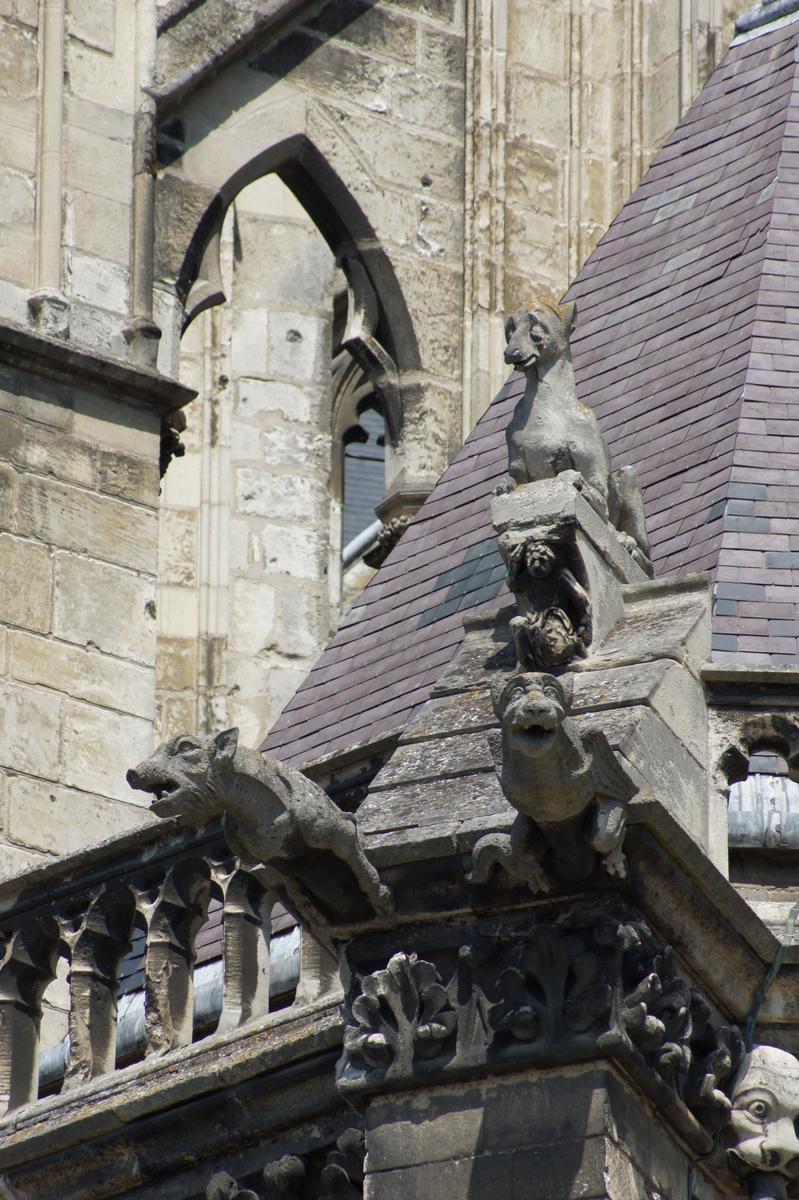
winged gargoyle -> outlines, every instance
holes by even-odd
[[[488,735],[502,790],[517,814],[510,834],[487,834],[474,846],[471,882],[486,882],[495,866],[502,866],[512,877],[525,880],[534,891],[550,891],[550,876],[567,883],[590,876],[598,855],[608,873],[624,877],[626,870],[622,847],[626,823],[626,806],[637,789],[618,762],[603,732],[595,729],[583,732],[568,714],[568,701],[563,682],[548,674],[520,672],[492,690],[494,709],[501,722],[501,730],[491,730]]]

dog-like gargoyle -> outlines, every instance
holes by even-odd
[[[162,744],[150,757],[126,773],[129,786],[153,794],[151,808],[159,817],[179,817],[187,824],[198,826],[223,812],[225,835],[231,850],[245,859],[265,864],[270,883],[282,893],[290,910],[314,923],[343,924],[392,911],[393,897],[364,852],[354,817],[338,808],[322,789],[296,769],[238,745],[237,728],[205,738],[182,734]]]
[[[609,874],[623,877],[626,872],[622,846],[626,825],[626,806],[637,789],[617,760],[603,732],[597,729],[582,731],[568,714],[567,682],[546,674],[519,672],[492,688],[494,708],[502,729],[489,731],[488,737],[503,792],[517,812],[510,834],[487,834],[473,847],[471,883],[486,882],[497,865],[514,878],[526,881],[533,891],[550,891],[552,879],[570,883],[586,878],[595,869],[598,855]]]

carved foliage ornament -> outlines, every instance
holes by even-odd
[[[393,955],[386,968],[354,979],[339,1071],[339,1088],[344,1092],[403,1085],[433,1074],[482,1065],[490,1070],[510,1062],[581,1061],[604,1051],[649,1074],[650,1081],[675,1091],[705,1127],[719,1129],[729,1117],[730,1103],[720,1086],[734,1073],[743,1049],[738,1029],[713,1024],[705,999],[678,974],[670,948],[659,946],[645,923],[616,916],[595,917],[578,911],[554,923],[530,927],[509,943],[481,937],[440,958],[440,966],[403,951]]]

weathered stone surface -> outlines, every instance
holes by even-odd
[[[50,553],[42,544],[13,537],[7,534],[0,534],[0,621],[43,632],[49,631],[51,619],[52,569]]]
[[[51,780],[59,779],[61,775],[59,756],[62,697],[52,691],[29,687],[23,684],[9,681],[0,681],[0,761],[2,765]]]
[[[485,732],[475,732],[442,737],[433,740],[400,744],[373,782],[370,789],[375,792],[407,783],[429,780],[441,780],[455,776],[490,770],[493,765],[493,759]]]
[[[19,776],[9,781],[7,808],[7,833],[12,841],[45,853],[63,855],[82,849],[89,842],[101,841],[152,820],[150,814],[134,803],[125,804],[111,803],[106,797],[88,794],[84,791],[49,785],[45,781]],[[0,849],[0,864],[4,854]]]
[[[63,780],[70,787],[134,804],[138,798],[132,793],[125,780],[126,763],[136,760],[148,751],[152,744],[152,725],[150,721],[72,700],[66,698],[63,702],[63,727],[62,740],[64,760]]]
[[[153,720],[155,698],[153,669],[103,654],[87,646],[79,648],[68,643],[11,630],[9,638],[9,675],[18,680],[51,688],[55,685],[67,695],[148,720]]]
[[[107,653],[135,660],[144,664],[152,664],[155,650],[155,636],[154,585],[151,579],[108,563],[93,561],[74,554],[58,553],[54,557],[54,602],[53,631],[62,639],[86,646],[91,645]]]
[[[31,476],[21,476],[18,487],[17,529],[19,533],[36,537],[50,545],[89,555],[143,571],[155,571],[156,518],[154,513],[139,508],[134,515],[128,506],[121,501],[53,481],[47,481]]]

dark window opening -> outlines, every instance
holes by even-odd
[[[376,397],[370,394],[358,407],[358,421],[347,429],[342,436],[343,450],[343,533],[342,542],[344,549],[360,534],[377,520],[375,509],[383,498],[385,489],[385,422]]]

